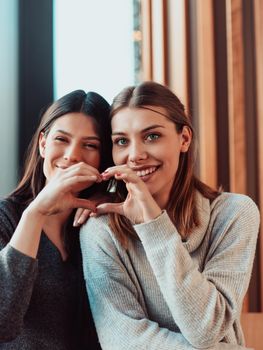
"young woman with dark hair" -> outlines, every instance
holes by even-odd
[[[136,350],[155,349],[169,350],[174,349],[213,349],[227,344],[238,347],[244,345],[244,340],[240,320],[243,299],[248,287],[254,258],[259,224],[259,212],[253,201],[245,195],[226,193],[211,188],[199,180],[194,174],[195,144],[194,130],[181,102],[168,88],[154,82],[145,82],[135,87],[124,88],[113,101],[111,116],[114,167],[108,168],[102,175],[103,180],[117,179],[115,203],[105,203],[98,206],[95,215],[109,213],[96,218],[90,218],[81,231],[80,237],[83,259],[84,274],[91,307],[102,348],[108,350],[132,349]]]
[[[94,205],[88,198],[97,193],[106,193],[107,183],[101,182],[101,170],[112,164],[109,116],[110,105],[96,92],[85,93],[81,90],[76,90],[64,96],[50,105],[43,114],[40,123],[29,147],[24,174],[16,189],[5,199],[0,201],[0,349],[50,349],[55,350],[100,349],[86,296],[79,242],[78,227],[73,227],[74,209],[79,207],[95,210]]]

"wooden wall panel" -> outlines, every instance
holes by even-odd
[[[162,84],[167,85],[167,63],[166,59],[167,59],[166,55],[167,39],[166,25],[167,23],[166,0],[152,0],[151,6],[152,16],[152,67],[153,65],[152,76],[153,80]]]
[[[151,80],[152,80],[152,68],[153,70],[152,63],[152,17],[151,4],[151,0],[142,0],[141,3],[141,17],[142,39],[142,68],[143,66],[142,73],[142,80],[146,81]]]
[[[142,26],[142,52],[143,80],[153,80],[162,84],[167,85],[167,11],[166,0],[141,0]]]
[[[198,102],[193,113],[197,116],[199,144],[199,155],[200,159],[199,170],[201,180],[213,187],[217,187],[217,161],[216,138],[216,119],[215,96],[215,70],[214,43],[213,0],[204,0],[196,2],[196,13],[197,57],[197,84],[196,88],[197,90]]]
[[[188,75],[188,58],[187,27],[188,23],[187,19],[187,5],[185,0],[167,0],[167,67],[168,71],[167,78],[167,82],[172,91],[176,94],[185,106],[187,111],[189,111]]]
[[[243,328],[246,341],[246,346],[251,347],[256,350],[261,350],[263,346],[262,341],[263,319],[263,314],[261,313],[247,313],[242,315],[241,322]]]
[[[245,111],[244,88],[244,70],[243,47],[242,11],[242,0],[234,0],[230,1],[226,0],[227,34],[227,50],[228,72],[228,92],[229,114],[229,144],[230,166],[230,192],[247,193],[246,182],[246,148],[245,144],[246,140],[245,133]]]

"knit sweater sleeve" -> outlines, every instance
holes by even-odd
[[[101,218],[96,219],[90,218],[84,227],[82,227],[80,234],[80,240],[83,259],[83,268],[89,300],[100,343],[103,350],[161,350],[190,350],[194,349],[180,333],[173,332],[165,328],[161,328],[158,323],[150,320],[147,315],[146,307],[143,300],[140,299],[139,293],[134,284],[121,254],[114,241],[107,226]]]
[[[28,308],[37,271],[37,260],[23,254],[9,245],[9,242],[17,224],[17,215],[16,210],[13,204],[6,200],[0,201],[0,342],[5,342],[14,339],[20,332],[23,326],[23,318]]]
[[[136,231],[142,242],[147,256],[163,295],[174,319],[180,330],[189,343],[198,348],[205,348],[213,346],[224,337],[234,321],[239,318],[243,299],[248,287],[254,258],[259,225],[259,215],[257,207],[250,198],[240,195],[230,195],[227,199],[217,201],[212,211],[208,231],[210,230],[210,239],[204,266],[201,271],[196,263],[184,245],[175,227],[165,212],[154,221],[134,226]]]

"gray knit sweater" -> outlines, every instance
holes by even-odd
[[[254,258],[259,225],[259,215],[257,207],[249,197],[242,195],[223,193],[210,204],[209,200],[198,194],[198,207],[201,224],[190,236],[188,240],[184,242],[166,212],[151,222],[133,226],[140,240],[129,240],[128,249],[123,248],[109,227],[107,216],[90,219],[82,229],[80,238],[85,278],[89,281],[87,288],[94,319],[101,345],[104,350],[155,350],[190,349],[225,348],[223,343],[228,343],[230,348],[239,348],[238,345],[244,345],[243,335],[240,323],[240,316],[243,299],[248,287]],[[217,345],[220,341],[223,345]]]
[[[0,349],[25,350],[61,350],[100,349],[87,303],[87,299],[84,303],[80,302],[86,298],[82,272],[80,250],[76,251],[76,260],[70,259],[64,262],[59,252],[43,232],[42,232],[37,259],[32,258],[11,247],[8,243],[15,229],[23,210],[22,206],[3,199],[0,203]]]

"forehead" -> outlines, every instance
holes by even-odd
[[[168,115],[168,112],[163,107],[151,106],[147,106],[144,108],[133,108],[127,107],[122,109],[115,114],[112,119],[112,130],[118,129],[118,130],[134,128],[139,129],[143,129],[151,125],[159,125],[165,127],[170,127],[175,124],[169,119],[164,115]]]
[[[81,113],[77,113],[73,112],[75,113],[69,113],[62,116],[55,120],[52,125],[50,129],[50,131],[62,130],[67,131],[74,130],[74,132],[78,131],[81,132],[85,132],[97,134],[96,129],[96,123],[93,117],[85,115],[86,114]]]

